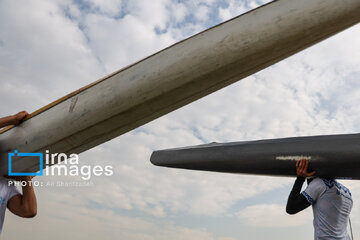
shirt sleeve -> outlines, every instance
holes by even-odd
[[[318,199],[326,190],[326,187],[324,183],[320,178],[317,178],[312,181],[311,181],[307,187],[302,193],[302,194],[307,200],[312,206]]]
[[[9,185],[8,192],[8,199],[6,200],[10,200],[12,197],[16,195],[21,194],[17,188],[15,186],[11,185],[10,187]]]

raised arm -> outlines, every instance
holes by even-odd
[[[33,187],[32,181],[32,177],[28,176],[21,178],[21,181],[26,181],[27,183],[26,185],[22,187],[22,195],[18,194],[9,199],[7,204],[7,208],[13,213],[18,216],[26,218],[31,218],[37,215],[37,203],[35,193]]]
[[[18,113],[17,114],[1,118],[0,119],[0,128],[5,127],[11,125],[19,125],[21,122],[28,114],[26,111],[22,111]]]
[[[289,196],[286,208],[286,212],[289,214],[295,214],[305,209],[310,206],[310,204],[304,196],[300,193],[301,189],[306,177],[314,176],[315,172],[316,171],[314,171],[310,173],[307,172],[309,163],[306,159],[302,159],[302,160],[297,161],[296,165],[297,173],[297,177],[294,184],[291,192]]]

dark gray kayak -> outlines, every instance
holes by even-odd
[[[329,135],[265,140],[227,143],[213,143],[202,145],[179,148],[154,151],[151,156],[151,161],[154,165],[175,168],[209,171],[233,173],[265,175],[276,176],[296,176],[296,170],[295,165],[296,161],[305,158],[310,161],[309,172],[315,170],[316,176],[352,179],[360,179],[360,134],[349,134],[345,135]]]

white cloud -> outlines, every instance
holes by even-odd
[[[170,0],[156,0],[154,1],[128,1],[128,5],[127,10],[140,21],[141,21],[143,25],[150,30],[154,30],[156,29],[162,31],[166,30],[169,24],[171,19],[171,11],[168,9],[174,9],[174,3]],[[182,3],[175,3],[181,8],[182,8]]]
[[[2,83],[7,87],[0,90],[1,95],[10,104],[1,106],[3,112],[9,112],[13,109],[25,108],[33,110],[47,104],[49,100],[54,100],[94,80],[102,74],[97,61],[86,43],[86,39],[75,23],[65,17],[59,5],[55,2],[32,1],[31,3],[26,1],[0,1],[0,25],[1,33],[0,38],[3,43],[0,53],[0,70],[2,74]]]
[[[258,7],[271,1],[270,0],[254,1],[250,1],[232,0],[228,0],[230,1],[226,1],[227,6],[219,8],[218,11],[219,17],[224,21],[225,21],[237,16],[246,12],[250,9],[253,9]]]
[[[122,5],[123,1],[121,0],[108,0],[104,1],[98,0],[85,0],[84,3],[86,4],[90,4],[91,7],[93,11],[97,11],[101,14],[103,14],[111,16],[116,16],[120,14],[122,10]]]
[[[239,218],[244,220],[250,225],[258,227],[278,228],[282,228],[299,226],[303,225],[312,221],[310,209],[309,209],[304,212],[299,213],[296,215],[290,215],[286,214],[285,210],[285,206],[276,204],[264,204],[260,205],[256,205],[250,206],[244,209],[237,214]]]
[[[196,18],[199,20],[204,22],[208,20],[209,16],[209,14],[210,8],[204,5],[201,5],[197,10],[195,14]]]
[[[22,219],[9,214],[6,216],[7,220],[3,233],[3,239],[14,238],[16,239],[21,238],[25,235],[30,236],[35,239],[86,239],[133,239],[138,240],[147,239],[152,240],[173,239],[177,240],[186,239],[213,240],[217,239],[214,235],[204,230],[200,230],[176,226],[170,222],[160,224],[150,220],[142,219],[135,217],[125,217],[105,209],[90,209],[82,207],[81,204],[74,204],[71,197],[66,202],[62,202],[54,198],[52,201],[40,200],[39,205],[40,209],[46,209],[47,214],[41,214],[30,221],[27,219]]]
[[[174,40],[168,34],[157,35],[154,29],[137,17],[130,14],[121,19],[115,19],[100,15],[90,14],[84,19],[87,26],[85,31],[90,40],[89,44],[98,57],[100,58],[107,72],[111,72],[116,70],[140,59],[152,54],[153,52],[161,49],[171,44]]]
[[[174,17],[176,22],[180,22],[184,21],[185,18],[188,13],[189,15],[189,9],[184,5],[186,4],[180,3],[174,3],[169,6],[170,10],[170,13],[171,17]]]

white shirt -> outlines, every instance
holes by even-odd
[[[312,206],[313,210],[314,219],[313,223],[315,232],[315,240],[349,240],[351,239],[348,233],[347,225],[349,221],[349,217],[353,204],[351,194],[349,190],[335,180],[330,180],[319,178],[315,178],[302,193]]]
[[[0,181],[0,237],[1,235],[2,229],[4,221],[5,216],[5,212],[7,207],[8,200],[12,198],[14,196],[20,193],[15,186],[11,185],[10,187],[8,184],[8,180],[4,178],[1,178]]]

